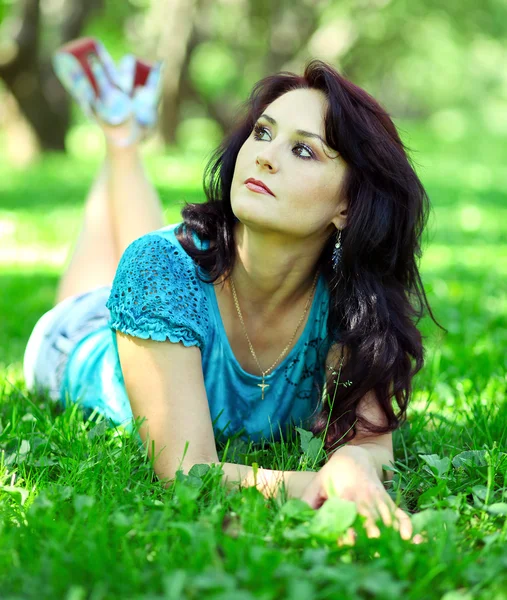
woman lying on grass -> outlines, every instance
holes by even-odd
[[[54,62],[61,79],[85,110],[97,120],[106,137],[106,160],[87,198],[83,226],[73,255],[59,286],[56,306],[39,320],[28,343],[24,365],[28,388],[46,389],[55,400],[78,402],[86,409],[96,409],[116,424],[131,424],[133,416],[144,420],[139,430],[160,479],[171,481],[179,468],[186,472],[196,463],[219,463],[215,442],[240,433],[254,441],[277,440],[297,425],[323,435],[328,459],[319,472],[260,470],[254,479],[253,467],[223,462],[224,484],[256,485],[266,496],[277,495],[284,486],[288,497],[298,497],[318,509],[332,492],[357,504],[370,536],[378,535],[377,518],[395,526],[405,540],[413,537],[409,516],[395,506],[382,483],[393,474],[384,468],[393,462],[392,433],[404,420],[413,376],[423,367],[422,337],[415,325],[428,305],[415,259],[421,255],[420,242],[430,203],[388,113],[370,96],[320,60],[310,61],[302,77],[284,71],[257,82],[235,125],[207,164],[204,179],[205,203],[185,205],[181,224],[165,226],[161,203],[142,166],[138,145],[155,121],[159,70],[155,68],[144,86],[137,87],[134,101],[129,101],[128,58],[121,64],[122,91],[110,83],[117,75],[110,60],[92,60],[92,76],[65,49]],[[89,81],[96,77],[97,97]]]

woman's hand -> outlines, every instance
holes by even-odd
[[[352,456],[337,452],[329,460],[317,473],[300,498],[313,508],[318,509],[335,492],[337,496],[343,499],[355,502],[358,513],[366,517],[365,528],[369,537],[380,537],[380,531],[374,522],[380,518],[387,525],[392,526],[399,531],[402,538],[407,540],[412,538],[412,525],[409,516],[402,510],[396,506],[384,487],[373,467],[355,460]],[[355,535],[354,529],[350,528],[342,539],[338,541],[339,545],[354,543]],[[421,540],[421,536],[414,536],[413,541],[418,544]]]

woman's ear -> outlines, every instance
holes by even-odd
[[[348,203],[345,201],[343,201],[338,205],[336,213],[332,221],[337,229],[343,229],[347,224],[347,219]]]

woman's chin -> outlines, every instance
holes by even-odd
[[[266,209],[258,204],[254,204],[251,202],[240,202],[232,205],[232,211],[239,220],[245,224],[257,224],[266,223],[267,221]]]

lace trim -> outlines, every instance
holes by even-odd
[[[203,348],[209,324],[209,310],[206,298],[195,275],[195,267],[191,258],[168,240],[156,234],[148,234],[131,243],[121,258],[106,306],[111,312],[110,326],[127,334],[144,339],[150,338],[159,341],[181,342],[186,346],[196,345]]]

